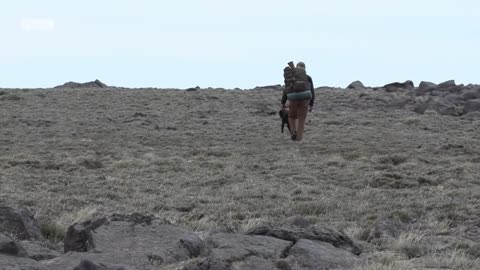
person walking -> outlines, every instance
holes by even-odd
[[[314,87],[312,78],[306,73],[306,65],[302,62],[297,63],[296,68],[292,62],[290,62],[284,70],[285,85],[285,89],[283,92],[281,104],[282,104],[282,110],[286,110],[286,102],[289,101],[289,109],[288,116],[291,132],[291,139],[295,141],[301,141],[303,137],[307,112],[313,110],[315,95]]]

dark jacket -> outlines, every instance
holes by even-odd
[[[313,108],[315,97],[315,90],[312,78],[308,75],[307,76],[309,81],[310,89],[312,96],[310,100],[310,106],[312,106]],[[287,92],[285,91],[283,91],[283,94],[281,104],[284,105],[286,104],[287,98]]]

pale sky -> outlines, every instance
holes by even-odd
[[[459,83],[480,83],[477,69],[480,62],[480,1],[470,0],[234,0],[81,0],[3,0],[0,5],[0,88],[52,87],[68,81],[84,82],[99,79],[109,85],[131,87],[187,88],[197,86],[205,87],[244,88],[283,83],[283,69],[288,61],[303,61],[316,86],[346,86],[354,80],[361,80],[365,85],[378,86],[395,81],[413,80],[417,84],[422,80],[438,82],[454,79]]]

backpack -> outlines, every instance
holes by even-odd
[[[293,64],[286,67],[285,66],[284,72],[284,76],[285,88],[287,92],[288,93],[301,92],[310,90],[309,87],[309,83],[307,75],[305,69],[301,68],[294,67]]]

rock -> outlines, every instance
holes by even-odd
[[[21,245],[20,245],[9,237],[5,235],[1,234],[0,235],[0,254],[10,255],[14,256],[25,257],[25,252]]]
[[[443,98],[443,102],[445,103],[449,103],[455,105],[459,105],[463,106],[464,104],[464,100],[462,96],[455,94],[448,94]]]
[[[230,263],[244,260],[250,256],[255,256],[267,259],[280,259],[288,250],[292,244],[292,242],[270,237],[258,235],[247,235],[237,234],[219,233],[208,236],[205,240],[209,249],[209,257]]]
[[[461,94],[461,98],[465,101],[473,99],[477,99],[480,98],[480,91],[472,90],[468,90],[470,91],[466,91]]]
[[[338,248],[346,250],[356,255],[361,254],[361,249],[346,235],[333,229],[319,226],[313,226],[305,228],[290,226],[277,227],[271,226],[260,226],[249,231],[248,234],[253,235],[263,235],[272,237],[293,242],[297,242],[301,239],[305,239],[319,241],[329,243]]]
[[[126,221],[110,221],[106,222],[96,222],[94,221],[75,225],[70,227],[65,238],[65,251],[90,251],[84,254],[81,258],[104,263],[123,265],[129,265],[130,261],[135,261],[139,264],[148,264],[153,262],[160,265],[174,263],[198,256],[205,248],[205,243],[194,233],[175,226],[162,224],[156,220],[146,220],[146,223],[137,223]]]
[[[40,227],[36,220],[34,219],[32,214],[25,210],[14,209],[9,207],[0,207],[0,233],[4,233],[14,235],[18,239],[24,240],[27,239],[37,239],[41,238],[41,232]]]
[[[347,89],[360,90],[365,90],[366,88],[361,81],[355,81],[351,83],[347,88]]]
[[[430,82],[426,81],[422,81],[419,86],[418,88],[419,92],[425,93],[426,92],[437,88],[438,86],[437,84]]]
[[[99,265],[96,264],[88,260],[83,260],[78,264],[80,265],[76,266],[73,270],[122,270],[126,269],[124,267],[114,266],[108,266],[103,264]]]
[[[0,270],[53,270],[51,269],[43,266],[38,262],[34,260],[27,258],[17,257],[8,255],[0,254]],[[66,269],[61,269],[64,270]]]
[[[286,260],[293,269],[303,270],[312,269],[318,270],[341,269],[354,269],[362,264],[362,260],[360,258],[345,250],[336,248],[332,245],[324,242],[301,239],[290,249],[289,254],[286,258]]]
[[[276,85],[261,86],[257,86],[252,90],[276,90],[283,91],[283,89],[282,85],[278,84]]]
[[[197,91],[201,90],[202,89],[198,86],[197,86],[193,88],[189,88],[184,91],[190,92]]]
[[[430,104],[427,102],[421,102],[423,103],[418,103],[414,106],[413,111],[419,114],[424,114],[426,110],[430,107]]]
[[[394,92],[400,90],[411,90],[415,88],[414,84],[412,81],[408,80],[402,83],[396,82],[388,84],[382,87],[388,92]]]
[[[90,82],[82,83],[72,82],[68,82],[62,85],[54,87],[55,89],[58,88],[67,88],[71,89],[84,88],[107,88],[108,86],[99,80],[97,78],[97,80]]]
[[[25,251],[25,256],[31,259],[33,259],[37,261],[53,259],[62,255],[59,252],[52,250],[43,246],[41,242],[21,241],[20,243],[23,248]]]
[[[106,218],[96,219],[97,220],[87,221],[82,223],[78,223],[70,226],[69,227],[64,238],[64,252],[74,251],[81,252],[86,252],[95,247],[95,243],[93,238],[92,231],[104,224],[108,220],[104,219]]]
[[[457,86],[454,80],[450,80],[439,84],[437,88],[442,89],[449,88]]]
[[[439,100],[441,101],[437,101],[432,104],[432,108],[440,114],[443,115],[455,116],[459,116],[462,114],[455,105],[445,100]]]
[[[268,260],[260,257],[254,256],[249,256],[251,257],[247,257],[244,261],[236,262],[232,263],[232,267],[233,269],[244,270],[259,270],[263,269],[267,270],[273,270],[277,269],[276,265],[275,264],[272,260]]]
[[[475,112],[471,112],[463,115],[462,117],[465,119],[473,120],[476,119],[480,119],[480,111],[473,111]]]
[[[370,231],[368,238],[367,237],[367,242],[372,242],[378,240],[382,241],[398,237],[406,228],[405,224],[395,219],[388,218],[378,220]]]
[[[480,99],[473,99],[465,102],[465,107],[464,105],[463,113],[466,114],[474,112],[476,112],[480,111]]]
[[[222,260],[209,257],[193,261],[187,264],[182,270],[232,270],[231,264],[227,262]]]

